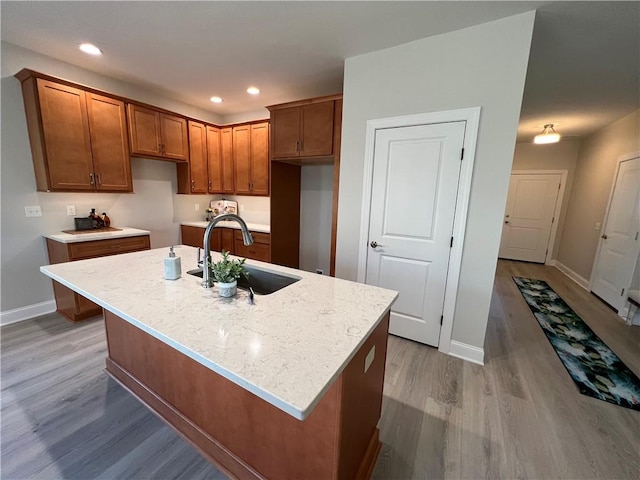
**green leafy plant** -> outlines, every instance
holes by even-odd
[[[248,277],[248,273],[244,267],[245,259],[238,260],[229,258],[229,252],[222,250],[222,259],[216,262],[212,262],[211,269],[212,274],[216,280],[221,283],[230,283],[237,280],[241,276]]]

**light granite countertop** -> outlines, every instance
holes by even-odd
[[[150,235],[151,231],[149,231],[126,227],[119,228],[118,230],[100,231],[102,230],[92,231],[83,231],[82,233],[72,234],[61,232],[54,234],[45,235],[45,237],[62,243],[74,243],[99,240],[103,240],[136,236],[146,235]]]
[[[265,233],[270,233],[270,225],[265,224],[249,223],[247,221],[247,226],[250,231]],[[222,221],[218,223],[217,222],[216,227],[220,227],[236,229],[240,229],[240,225],[236,222],[232,221]],[[204,229],[208,226],[209,222],[205,221],[195,221],[191,222],[182,222],[181,225],[199,227]]]
[[[77,292],[301,421],[310,413],[390,308],[398,294],[394,291],[247,259],[247,264],[282,274],[301,278],[298,282],[269,295],[255,295],[255,305],[248,304],[247,293],[239,289],[236,298],[223,299],[218,296],[217,287],[205,289],[200,286],[201,279],[185,272],[195,267],[196,248],[182,245],[175,247],[176,255],[182,257],[182,277],[174,281],[164,280],[163,261],[169,250],[164,248],[40,267],[44,274]],[[221,255],[212,251],[214,262]]]

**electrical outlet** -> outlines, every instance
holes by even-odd
[[[195,209],[195,211],[199,211],[200,207],[200,205],[196,203],[194,207]]]
[[[323,275],[324,273],[322,269],[317,268],[315,272],[318,274]]]
[[[240,212],[244,212],[245,211],[245,207],[244,204],[240,204],[239,206],[240,210]]]
[[[66,208],[66,212],[67,216],[75,216],[76,214],[76,210],[74,205],[67,205]]]
[[[41,207],[38,205],[34,206],[24,206],[26,218],[27,217],[41,217],[42,215]]]
[[[596,222],[594,225],[594,230],[599,231],[601,226],[601,223],[600,222]]]

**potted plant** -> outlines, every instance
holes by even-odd
[[[218,283],[219,291],[219,295],[222,297],[231,297],[235,295],[237,291],[237,279],[241,276],[247,277],[248,275],[244,267],[245,259],[238,260],[229,258],[229,252],[223,249],[222,254],[222,259],[211,264],[211,271],[213,276]]]

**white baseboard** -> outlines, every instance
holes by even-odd
[[[42,315],[54,312],[56,311],[56,303],[54,299],[47,301],[10,310],[4,312],[0,312],[0,325],[6,325],[30,319]]]
[[[449,355],[481,365],[484,365],[484,349],[453,340],[450,342]]]
[[[557,260],[553,260],[550,264],[559,270],[567,276],[577,284],[589,292],[589,281],[572,270]]]

